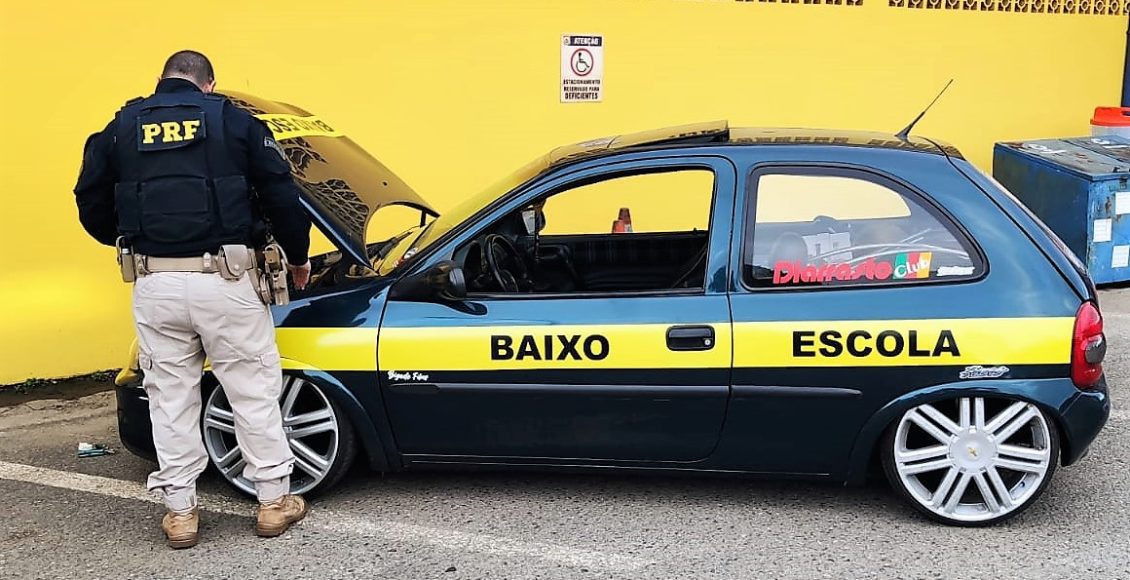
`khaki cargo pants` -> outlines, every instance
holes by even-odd
[[[248,276],[226,281],[219,273],[159,272],[137,278],[133,292],[133,309],[139,341],[139,362],[144,374],[143,384],[148,398],[159,469],[148,476],[148,488],[161,496],[170,510],[183,512],[196,506],[195,482],[209,463],[199,427],[202,408],[200,381],[206,354],[233,410],[236,439],[246,461],[243,476],[255,484],[259,501],[272,501],[287,493],[294,459],[283,430],[278,399],[283,384],[272,319],[268,308],[261,302]]]

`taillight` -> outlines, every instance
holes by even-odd
[[[1104,335],[1102,318],[1097,306],[1092,302],[1085,302],[1080,307],[1075,318],[1072,347],[1071,370],[1071,376],[1075,385],[1082,389],[1092,388],[1102,376],[1102,363],[1106,350],[1106,344]]]

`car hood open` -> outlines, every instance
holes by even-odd
[[[411,188],[388,168],[343,134],[339,129],[298,107],[231,90],[223,93],[233,104],[251,113],[268,125],[292,168],[292,172],[302,191],[301,201],[309,212],[314,223],[343,253],[360,266],[369,267],[370,263],[366,252],[366,230],[370,219],[380,208],[391,205],[409,206],[436,217],[438,213]]]

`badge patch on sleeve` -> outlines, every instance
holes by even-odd
[[[205,115],[203,111],[189,111],[179,110],[142,115],[138,120],[138,150],[143,152],[165,150],[183,147],[204,139],[206,135]]]
[[[277,152],[280,157],[284,162],[288,160],[284,152],[278,144],[273,138],[269,137],[264,137],[263,144],[264,147],[269,148]]]

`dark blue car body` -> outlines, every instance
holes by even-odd
[[[1037,364],[1013,364],[1002,378],[960,379],[966,364],[894,365],[844,364],[745,365],[736,352],[756,353],[768,335],[742,329],[812,326],[813,321],[912,329],[917,321],[981,321],[1029,319],[1073,319],[1083,303],[1098,300],[1087,275],[1035,218],[952,148],[921,139],[901,140],[891,135],[777,130],[744,130],[612,148],[555,162],[403,261],[392,273],[313,288],[274,310],[285,372],[318,385],[348,417],[371,468],[384,471],[434,467],[544,468],[722,472],[812,477],[859,484],[873,467],[881,438],[904,411],[925,402],[978,394],[1033,402],[1055,422],[1060,434],[1062,466],[1082,457],[1110,414],[1105,380],[1085,390],[1072,383],[1069,332],[1063,338],[1063,359]],[[612,174],[669,168],[702,167],[714,172],[715,187],[703,289],[691,293],[636,293],[629,296],[556,295],[538,296],[472,295],[459,300],[396,298],[396,287],[442,262],[479,233],[478,224],[492,223],[549,191]],[[972,243],[983,269],[968,280],[842,288],[749,288],[740,268],[756,174],[781,167],[814,172],[865,174],[908,191],[955,224]],[[552,368],[453,368],[441,364],[403,368],[384,338],[482,328],[627,327],[696,327],[712,322],[734,352],[703,368]],[[121,438],[132,451],[153,455],[145,393],[131,383],[117,388]],[[335,347],[372,355],[371,365],[327,352]],[[1009,321],[996,327],[1001,345],[1011,341]],[[431,357],[455,356],[439,341]],[[390,371],[408,373],[408,380],[393,380]],[[346,368],[328,367],[336,360],[347,360]]]

